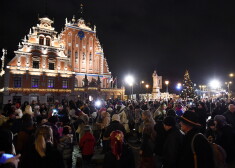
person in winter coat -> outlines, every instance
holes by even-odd
[[[140,152],[139,152],[141,156],[141,163],[140,167],[143,168],[152,168],[154,165],[153,158],[154,148],[155,134],[156,134],[154,129],[154,125],[155,123],[153,118],[151,112],[146,110],[142,114],[143,126],[142,141],[140,149]]]
[[[231,125],[233,129],[233,133],[235,134],[235,105],[234,104],[230,104],[228,107],[228,110],[224,113],[223,114],[225,117],[228,124],[232,124]]]
[[[166,115],[166,104],[162,103],[164,104],[161,104],[159,108],[154,112],[153,117],[155,121],[158,120],[163,120]]]
[[[124,104],[118,103],[116,106],[116,114],[119,114],[120,118],[120,123],[123,124],[124,127],[127,133],[130,131],[129,128],[128,122],[129,123],[127,116],[126,107],[127,106],[122,105]]]
[[[163,146],[163,168],[180,168],[179,165],[179,159],[181,150],[183,143],[183,135],[180,131],[176,126],[176,122],[174,118],[172,117],[166,117],[163,121],[164,128],[166,132],[166,138],[165,142]]]
[[[94,153],[95,141],[95,139],[91,132],[91,129],[89,125],[86,125],[84,128],[85,133],[84,134],[80,140],[79,145],[79,146],[81,150],[83,162],[83,164],[85,168],[88,167],[91,161],[91,159]]]
[[[109,150],[110,142],[110,136],[111,132],[118,130],[122,131],[125,137],[126,132],[124,127],[121,123],[120,125],[120,116],[118,114],[114,114],[112,117],[112,121],[111,121],[109,126],[106,129],[103,136],[103,141],[102,141],[104,146],[103,147],[104,152],[107,152]]]
[[[198,116],[198,121],[201,126],[200,128],[200,132],[204,134],[206,129],[206,125],[207,113],[207,108],[205,103],[204,102],[200,102],[198,105],[198,109],[197,107],[196,112]]]
[[[215,143],[221,146],[225,151],[227,155],[226,160],[229,168],[235,167],[235,140],[233,132],[231,126],[227,124],[225,117],[222,115],[216,115],[214,119],[215,127],[216,130],[215,135]]]
[[[63,135],[60,139],[59,141],[58,148],[59,150],[62,154],[64,165],[65,168],[71,168],[72,166],[72,158],[73,146],[72,141],[73,143],[73,134],[71,134],[72,129],[71,128],[70,126],[64,126],[63,129]]]
[[[119,130],[115,130],[117,131],[113,131],[110,135],[110,146],[111,150],[106,153],[105,154],[103,165],[103,168],[135,168],[135,165],[133,153],[131,149],[126,145],[124,143],[124,134]]]
[[[214,167],[214,163],[212,149],[209,143],[205,137],[201,134],[199,134],[199,127],[201,126],[198,121],[198,117],[196,113],[191,111],[186,111],[180,119],[180,123],[181,129],[185,134],[184,138],[183,139],[183,145],[181,149],[180,162],[179,160],[180,166],[180,168],[212,168]]]
[[[22,167],[25,168],[62,168],[64,167],[62,155],[60,153],[57,149],[53,144],[53,134],[52,130],[50,126],[43,125],[36,130],[35,137],[35,141],[33,145],[32,147],[31,145],[31,150],[27,153],[26,160]]]

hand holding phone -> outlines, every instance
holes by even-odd
[[[20,160],[19,159],[21,155],[19,154],[6,160],[6,163],[10,163],[14,164],[16,168],[18,167],[18,164]]]
[[[0,156],[0,163],[6,163],[7,160],[15,156],[12,154],[2,153]]]

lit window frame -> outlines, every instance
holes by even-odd
[[[15,77],[14,78],[14,83],[13,81],[14,87],[14,88],[18,88],[22,87],[22,82],[21,77],[17,77],[19,76]]]
[[[33,88],[39,88],[39,79],[37,78],[32,78],[32,83],[31,81],[32,87]]]
[[[63,89],[67,89],[68,87],[68,80],[62,80],[62,87]]]
[[[47,87],[50,88],[54,88],[55,87],[55,83],[54,79],[48,79],[47,83]]]

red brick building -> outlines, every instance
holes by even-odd
[[[90,99],[99,97],[104,99],[109,98],[123,98],[125,89],[112,88],[111,83],[111,73],[109,70],[106,58],[104,57],[104,53],[96,34],[96,27],[92,28],[86,25],[84,20],[81,18],[77,20],[74,18],[70,21],[66,21],[64,30],[58,34],[52,26],[53,21],[48,18],[49,17],[39,18],[39,23],[29,31],[29,34],[19,43],[18,50],[14,52],[15,54],[14,58],[6,65],[4,77],[4,86],[1,90],[3,97],[3,103],[6,104],[9,99],[15,102],[20,102],[36,100],[42,103],[50,101],[66,99],[86,98],[90,98]]]

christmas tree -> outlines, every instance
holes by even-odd
[[[188,70],[186,70],[184,77],[183,85],[182,94],[181,92],[180,97],[185,99],[188,98],[195,98],[196,94],[195,96],[195,92],[194,88],[193,83],[190,78]]]

